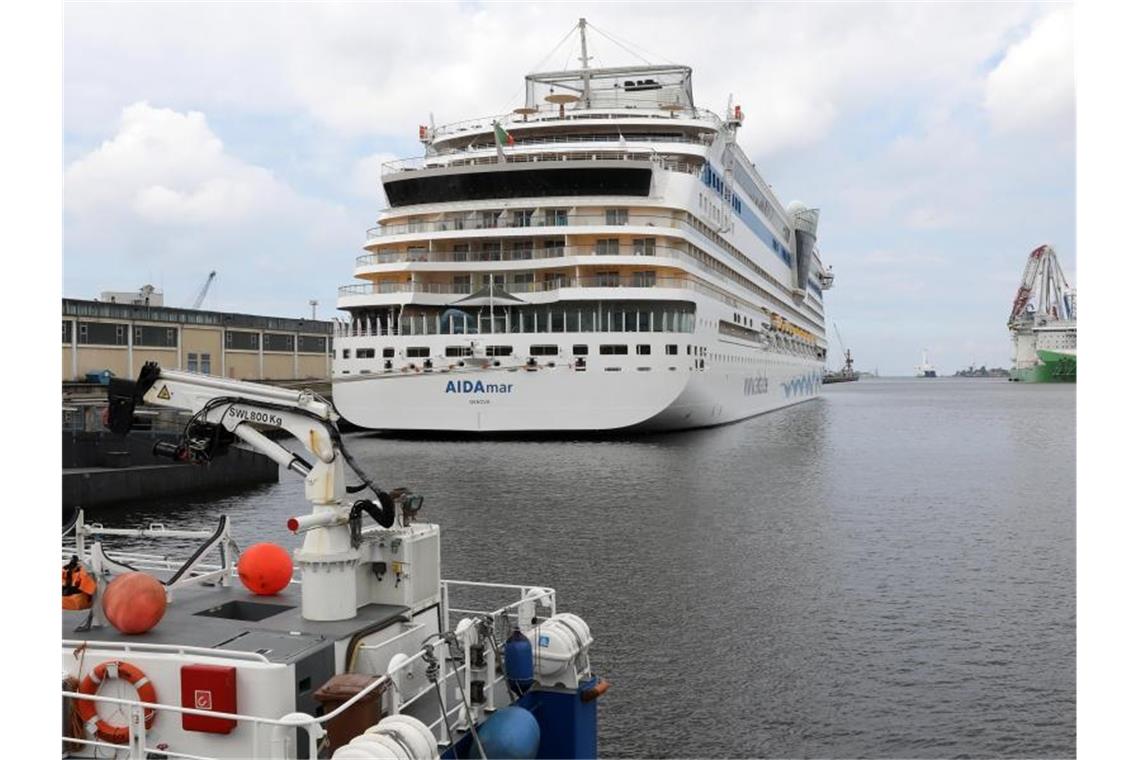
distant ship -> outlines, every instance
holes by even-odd
[[[1013,366],[1010,380],[1029,382],[1071,382],[1076,380],[1077,327],[1076,322],[1076,289],[1069,286],[1052,247],[1046,244],[1031,251],[1007,325],[1011,333]]]
[[[825,384],[856,381],[860,379],[860,373],[853,369],[853,361],[850,349],[844,348],[844,365],[842,369],[833,372],[829,371],[824,374],[822,382]],[[835,327],[840,346],[843,347],[843,342],[838,330],[838,325],[833,323]]]
[[[927,350],[924,349],[921,364],[916,367],[917,372],[915,376],[919,377],[932,378],[937,377],[935,369],[928,361]]]

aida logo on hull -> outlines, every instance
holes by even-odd
[[[754,377],[748,377],[744,379],[744,395],[749,396],[765,394],[768,392],[768,378],[763,375],[758,375]]]
[[[449,380],[446,385],[445,389],[445,393],[479,394],[502,394],[511,393],[513,389],[513,383],[497,383],[489,382],[485,383],[480,380],[473,381],[469,380]]]

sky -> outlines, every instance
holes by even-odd
[[[437,124],[509,111],[522,102],[525,73],[573,65],[571,44],[551,52],[581,16],[631,50],[594,31],[589,38],[596,67],[633,63],[630,50],[652,61],[691,65],[696,103],[720,112],[732,94],[748,116],[737,139],[785,204],[797,199],[821,210],[819,246],[837,281],[826,297],[830,342],[852,349],[857,369],[911,375],[925,348],[941,375],[972,365],[1009,366],[1009,338],[1004,326],[1026,258],[1039,243],[1052,243],[1072,284],[1076,285],[1074,24],[1071,4],[1024,3],[716,4],[283,3],[64,4],[63,295],[82,299],[152,283],[164,291],[167,305],[188,306],[212,269],[218,273],[203,308],[306,317],[315,298],[319,317],[334,317],[336,286],[351,282],[353,263],[383,203],[378,172],[382,161],[421,154],[416,128],[432,116]]]

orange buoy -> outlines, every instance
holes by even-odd
[[[291,580],[293,571],[292,558],[287,550],[277,544],[265,542],[253,545],[242,552],[237,565],[238,573],[242,583],[256,595],[273,595],[285,588]]]
[[[116,577],[108,585],[103,596],[103,610],[108,620],[116,629],[125,634],[141,634],[153,628],[163,617],[166,607],[166,596],[165,587],[155,578],[145,573],[135,571]]]

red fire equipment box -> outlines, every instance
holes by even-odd
[[[236,668],[232,666],[221,666],[199,664],[181,666],[181,706],[189,708],[236,714]],[[224,734],[229,734],[236,725],[236,720],[225,718],[216,718],[190,714],[182,714],[182,724],[183,730]]]

